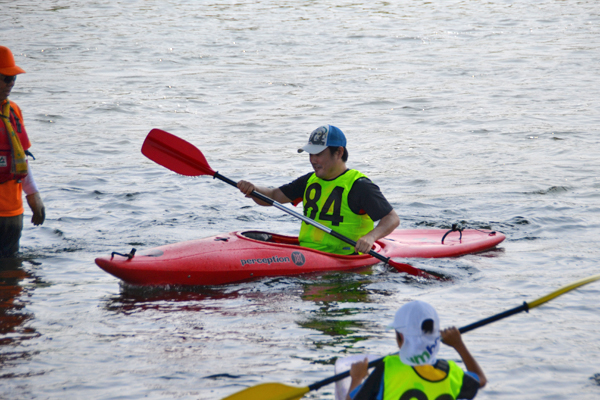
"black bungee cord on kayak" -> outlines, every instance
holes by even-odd
[[[441,244],[444,244],[444,239],[445,241],[446,236],[452,232],[458,231],[460,234],[459,238],[459,242],[463,241],[462,240],[462,231],[465,229],[460,226],[461,225],[456,224],[452,224],[452,225],[451,229],[446,232],[443,236],[441,240]]]
[[[113,259],[115,255],[119,255],[120,256],[125,257],[130,260],[131,259],[133,258],[136,252],[136,249],[134,248],[133,247],[129,254],[124,254],[116,252],[112,252],[111,255],[111,260]]]
[[[444,239],[445,241],[446,236],[452,232],[456,232],[456,231],[460,233],[459,240],[460,243],[462,239],[462,231],[468,228],[466,228],[456,223],[454,225],[453,223],[451,229],[446,232],[443,236],[441,240],[441,244],[444,244]],[[469,228],[467,229],[472,229],[481,232],[488,232],[475,228]],[[489,235],[492,236],[496,234],[496,231],[493,231],[489,232]]]

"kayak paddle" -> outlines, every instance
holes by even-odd
[[[295,387],[286,385],[279,383],[265,383],[256,385],[233,394],[222,400],[252,400],[256,399],[267,400],[296,400],[301,399],[304,395],[310,391],[316,390],[324,386],[350,376],[350,371],[346,371],[305,387]],[[600,273],[574,282],[538,299],[528,303],[526,302],[519,306],[458,329],[462,334],[488,324],[523,311],[529,312],[528,310],[539,306],[561,295],[588,283],[600,280]],[[372,361],[368,363],[369,368],[373,367],[382,362],[384,357]]]
[[[141,150],[144,155],[153,161],[179,174],[189,176],[210,175],[237,188],[237,183],[213,170],[200,150],[188,142],[163,130],[152,129],[146,137]],[[353,246],[357,245],[355,241],[301,214],[289,209],[278,202],[254,190],[251,195],[323,231]],[[407,264],[396,262],[370,249],[369,254],[399,271],[412,275],[426,278],[443,279]]]

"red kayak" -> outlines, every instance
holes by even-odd
[[[381,261],[369,255],[334,255],[299,246],[297,237],[254,231],[231,233],[157,247],[136,253],[134,249],[130,254],[113,253],[110,257],[99,257],[95,261],[100,268],[129,284],[142,285],[218,285],[262,277],[283,276],[319,272],[349,270],[375,264]],[[414,230],[398,230],[375,243],[374,250],[386,257],[415,258],[428,258],[451,257],[484,251],[493,248],[506,238],[501,232],[470,230],[449,233],[441,229],[418,229]]]

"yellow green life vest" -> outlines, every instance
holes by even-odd
[[[447,360],[449,367],[448,374],[436,369],[432,366],[413,367],[402,363],[398,355],[394,355],[384,358],[384,391],[383,400],[455,400],[460,393],[463,381],[464,371],[451,360]],[[416,369],[420,369],[418,373]]]
[[[348,204],[348,195],[355,181],[365,175],[356,170],[349,169],[345,173],[330,181],[319,178],[314,174],[309,178],[303,198],[304,215],[355,241],[371,231],[374,226],[373,220],[366,214],[361,215],[353,213]],[[354,254],[354,248],[341,240],[309,224],[302,222],[299,237],[300,245],[318,250],[336,254]]]

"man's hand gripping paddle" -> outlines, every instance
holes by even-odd
[[[151,160],[181,175],[191,176],[210,175],[237,188],[237,183],[213,170],[200,150],[188,142],[165,131],[154,129],[149,132],[142,146],[142,153]],[[355,247],[356,242],[301,214],[287,208],[281,204],[253,190],[251,195],[323,231]],[[369,254],[399,271],[416,276],[433,279],[443,279],[407,264],[396,262],[378,253],[371,249]]]
[[[222,400],[299,400],[310,391],[316,390],[324,386],[345,378],[349,376],[349,370],[305,387],[294,387],[279,383],[266,383],[260,384],[244,389],[225,398]],[[600,280],[600,273],[574,282],[538,299],[528,303],[526,302],[519,306],[463,327],[458,330],[462,333],[465,333],[480,327],[510,316],[539,306],[561,295],[586,284]],[[382,362],[384,357],[372,361],[368,364],[369,368],[373,367]]]

